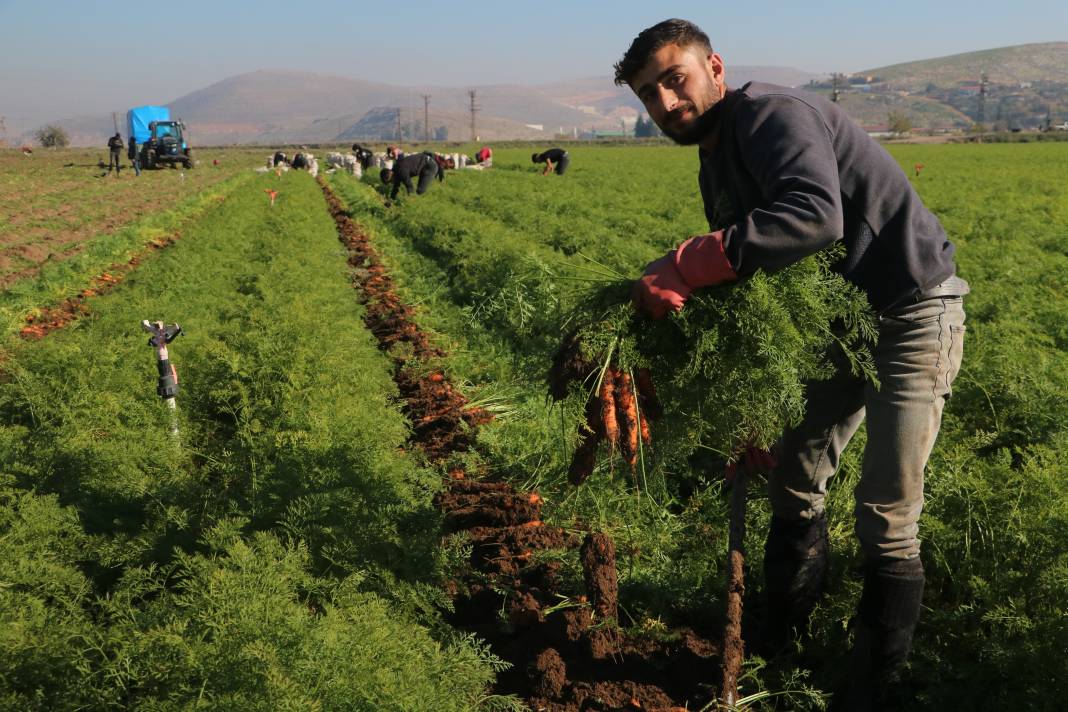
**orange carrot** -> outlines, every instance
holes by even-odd
[[[633,469],[637,462],[639,427],[633,389],[629,374],[623,373],[618,376],[616,383],[616,392],[617,416],[620,423],[620,447],[626,461]]]
[[[651,435],[647,417],[646,418],[643,410],[638,416],[641,437],[646,446],[651,445]]]
[[[604,436],[609,444],[610,452],[614,451],[619,438],[619,429],[616,414],[616,406],[614,390],[616,383],[616,372],[610,368],[606,368],[603,378],[599,396],[600,400],[600,412]]]

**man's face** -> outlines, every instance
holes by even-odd
[[[632,90],[642,102],[651,118],[666,135],[678,143],[688,145],[700,142],[707,134],[710,128],[706,113],[723,97],[725,90],[723,61],[716,53],[705,55],[701,47],[693,46],[683,48],[673,44],[668,44],[656,51],[637,74],[631,84]]]

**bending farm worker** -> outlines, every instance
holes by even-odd
[[[768,485],[772,516],[765,547],[766,618],[759,637],[764,653],[774,652],[802,629],[825,589],[828,551],[825,492],[846,445],[866,417],[867,435],[860,482],[855,491],[855,530],[865,558],[863,592],[856,617],[849,683],[836,692],[834,706],[848,710],[880,709],[909,650],[920,611],[925,579],[918,535],[926,464],[939,429],[944,404],[961,363],[966,282],[956,276],[954,247],[896,162],[834,103],[799,90],[755,82],[729,88],[725,64],[697,25],[673,18],[640,32],[616,67],[615,83],[629,85],[660,129],[678,144],[699,146],[699,184],[710,232],[688,239],[649,266],[634,288],[635,303],[655,319],[681,309],[694,289],[742,280],[759,270],[774,272],[840,241],[846,252],[834,269],[864,292],[878,316],[879,332],[874,357],[880,388],[853,374],[843,353],[831,354],[836,370],[831,378],[806,385],[807,410],[800,425],[782,435]]]
[[[409,195],[413,191],[412,176],[418,176],[418,186],[414,191],[419,195],[425,193],[440,170],[437,162],[432,154],[426,153],[419,153],[405,156],[395,161],[393,169],[382,169],[379,176],[384,184],[392,184],[389,200],[395,200],[399,192],[402,183]]]
[[[532,154],[532,162],[536,164],[543,163],[546,165],[541,175],[547,175],[554,170],[557,175],[563,175],[566,171],[570,163],[569,153],[565,150],[558,148],[552,148],[545,151],[540,154],[536,153]]]

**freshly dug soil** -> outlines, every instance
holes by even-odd
[[[655,639],[626,637],[618,624],[618,583],[615,544],[605,533],[586,532],[579,555],[584,570],[585,592],[563,590],[554,553],[579,547],[579,535],[542,522],[542,497],[536,492],[520,492],[508,483],[489,481],[455,466],[434,502],[443,514],[444,535],[463,536],[472,546],[467,568],[444,586],[455,601],[450,623],[485,638],[495,654],[513,665],[499,676],[494,693],[519,695],[532,709],[555,712],[698,709],[714,699],[717,692],[707,681],[717,679],[718,646],[685,628]],[[442,461],[473,446],[477,427],[491,419],[490,413],[469,408],[467,399],[430,366],[444,355],[414,323],[415,310],[401,302],[365,231],[354,222],[326,183],[319,179],[353,269],[354,285],[366,307],[366,324],[395,362],[394,372],[412,427],[411,444],[423,449],[431,460]],[[553,360],[558,379],[553,392],[592,372],[573,343],[569,351],[565,345]],[[428,374],[411,365],[426,361]]]

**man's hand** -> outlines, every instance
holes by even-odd
[[[726,465],[725,478],[728,483],[732,483],[740,468],[747,476],[761,473],[770,474],[777,465],[777,461],[772,452],[746,444],[738,455]]]
[[[685,282],[675,265],[675,250],[648,265],[642,277],[636,281],[632,290],[632,299],[636,307],[654,319],[664,318],[670,311],[680,311],[692,290]]]
[[[632,291],[632,298],[636,306],[655,319],[663,318],[668,312],[681,310],[693,289],[711,286],[738,279],[726,255],[723,246],[723,231],[692,237],[660,259],[648,265],[642,278],[637,281]]]

